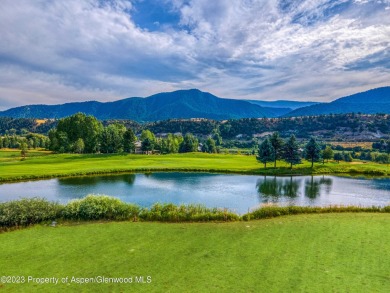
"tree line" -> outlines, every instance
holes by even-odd
[[[375,115],[351,114],[332,114],[316,116],[275,118],[253,118],[235,119],[220,121],[208,119],[173,119],[142,124],[129,120],[110,120],[102,121],[104,127],[113,124],[122,124],[138,133],[147,129],[156,134],[179,133],[191,133],[198,137],[210,135],[215,128],[224,140],[234,140],[238,135],[242,135],[242,139],[249,140],[259,134],[266,132],[278,132],[284,137],[288,137],[292,134],[301,139],[307,139],[321,129],[322,139],[333,140],[348,137],[355,139],[360,136],[367,137],[367,133],[375,133],[380,132],[388,135],[390,128],[390,115],[377,114]],[[49,120],[41,124],[37,124],[37,120],[18,118],[19,119],[0,117],[0,134],[5,134],[11,130],[18,134],[22,134],[23,129],[32,132],[45,134],[52,128],[56,127],[60,120]]]
[[[326,160],[333,159],[334,155],[333,151],[330,146],[327,146],[323,149],[315,137],[311,137],[309,141],[305,144],[303,148],[300,146],[295,136],[291,135],[287,140],[283,140],[280,136],[278,132],[274,132],[271,136],[266,138],[259,146],[257,156],[257,160],[263,163],[265,168],[269,162],[273,162],[275,169],[277,160],[283,160],[290,164],[290,168],[297,164],[300,164],[304,158],[311,162],[311,167],[314,167],[314,162],[318,162],[322,160],[323,164]]]
[[[256,158],[259,162],[263,163],[266,169],[267,163],[273,162],[275,169],[277,160],[282,160],[290,164],[290,168],[296,164],[300,164],[303,158],[311,162],[311,167],[313,167],[315,162],[324,162],[330,160],[351,162],[353,159],[368,160],[380,163],[390,163],[390,140],[386,141],[382,140],[378,143],[373,143],[373,148],[378,148],[376,149],[383,152],[379,153],[368,151],[363,152],[362,148],[360,154],[354,151],[350,152],[334,152],[331,146],[327,146],[320,143],[315,137],[311,137],[307,143],[301,146],[294,135],[291,135],[287,140],[283,140],[280,136],[278,132],[275,132],[264,140],[259,145]]]
[[[147,129],[142,130],[139,140],[131,128],[127,128],[122,124],[116,123],[105,126],[93,116],[88,116],[82,113],[76,114],[59,120],[57,127],[50,130],[48,135],[49,137],[49,149],[56,152],[63,153],[71,152],[76,153],[119,153],[123,152],[130,153],[134,153],[139,145],[135,144],[140,141],[139,150],[145,153],[151,153],[156,152],[165,153],[194,152],[198,151],[199,145],[198,139],[189,132],[184,136],[168,133],[164,138],[156,138],[155,134]],[[216,152],[214,141],[210,139],[206,141],[204,150],[210,152]]]
[[[19,149],[23,146],[22,145],[26,148],[30,149],[43,148],[48,148],[49,144],[49,140],[46,136],[39,134],[29,133],[23,136],[14,134],[13,135],[9,135],[7,134],[1,137],[0,138],[0,149],[3,148],[12,148]]]

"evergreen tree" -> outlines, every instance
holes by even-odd
[[[294,135],[291,135],[291,136],[286,142],[284,146],[283,153],[283,157],[284,161],[285,161],[291,165],[291,170],[293,165],[301,163],[301,157],[299,149],[299,146]]]
[[[137,138],[136,137],[133,131],[129,128],[128,128],[125,133],[124,132],[123,139],[124,151],[128,153],[134,153],[135,149],[135,142]]]
[[[311,161],[311,168],[313,168],[314,162],[316,162],[320,160],[321,156],[321,148],[319,144],[314,137],[311,137],[308,143],[306,144],[305,149],[305,158],[310,161]]]
[[[281,158],[283,149],[284,142],[282,138],[280,136],[278,132],[274,132],[271,137],[270,140],[272,146],[274,151],[274,168],[276,168],[276,161]]]
[[[260,145],[258,151],[258,155],[256,158],[258,161],[263,163],[264,164],[264,168],[266,168],[267,161],[268,162],[273,162],[274,160],[274,150],[270,141],[267,137]]]

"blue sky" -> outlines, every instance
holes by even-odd
[[[0,110],[21,105],[46,103],[51,104],[89,100],[110,101],[133,96],[146,96],[159,92],[195,88],[228,98],[271,100],[285,99],[305,101],[329,101],[342,96],[377,87],[390,85],[390,0],[304,0],[298,1],[284,0],[101,0],[2,0],[0,11]]]

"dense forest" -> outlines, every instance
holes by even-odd
[[[388,140],[390,131],[390,115],[378,114],[374,115],[352,114],[334,114],[332,115],[326,115],[288,118],[263,118],[257,119],[253,118],[218,121],[207,119],[174,119],[142,124],[129,120],[110,120],[102,121],[103,126],[107,126],[113,124],[120,124],[132,129],[135,134],[140,134],[143,130],[148,129],[157,135],[169,133],[191,133],[200,137],[206,137],[213,133],[216,129],[224,140],[238,139],[250,141],[253,137],[261,137],[265,136],[270,132],[279,132],[281,136],[286,138],[293,134],[300,139],[307,139],[313,136],[329,141],[376,141],[382,138]],[[36,133],[47,134],[49,130],[57,126],[59,120],[43,120],[26,119],[0,118],[0,134],[21,134],[24,132],[32,132]]]

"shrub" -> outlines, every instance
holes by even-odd
[[[138,206],[130,204],[123,202],[119,199],[113,197],[107,196],[103,196],[89,195],[82,199],[71,200],[65,207],[62,214],[63,218],[73,220],[99,220],[103,219],[108,220],[131,220],[129,219],[137,220],[140,209]]]
[[[156,203],[149,209],[144,209],[139,217],[146,221],[154,221],[175,222],[192,221],[196,222],[209,221],[234,221],[240,219],[239,215],[235,214],[230,211],[226,209],[219,209],[215,208],[211,209],[206,207],[202,205],[197,205],[193,204],[176,206],[176,205],[170,203],[166,204]]]
[[[258,219],[271,218],[286,215],[306,214],[319,213],[327,213],[360,212],[390,212],[390,205],[383,208],[374,206],[370,207],[348,206],[333,206],[321,207],[299,206],[288,206],[284,207],[274,206],[264,206],[242,216],[243,220]]]
[[[0,203],[0,227],[9,227],[26,226],[38,223],[49,220],[54,220],[58,217],[63,207],[59,203],[50,202],[45,199],[39,198],[26,198],[18,200],[2,203]]]

